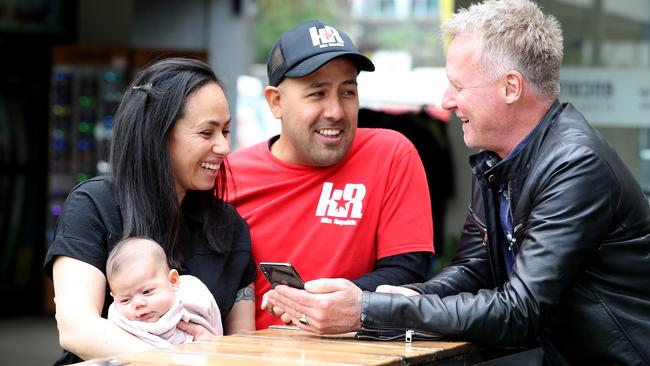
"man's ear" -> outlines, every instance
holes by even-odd
[[[519,72],[515,70],[510,70],[505,73],[502,79],[502,86],[503,96],[506,104],[511,104],[515,102],[520,99],[523,90],[524,80],[523,75]]]
[[[178,289],[180,285],[180,277],[178,271],[175,269],[171,269],[169,272],[168,277],[170,284],[174,290]]]
[[[281,119],[282,115],[281,106],[281,90],[277,87],[271,86],[267,86],[264,90],[264,96],[274,117],[277,119]]]

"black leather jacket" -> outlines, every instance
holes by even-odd
[[[551,364],[650,364],[650,207],[639,185],[615,152],[572,105],[556,101],[535,130],[525,147],[509,159],[501,161],[488,151],[469,157],[475,177],[472,199],[457,254],[450,265],[428,282],[408,286],[428,295],[410,297],[364,292],[361,316],[361,326],[368,328],[406,328],[436,332],[488,345],[505,346],[527,345],[536,342],[544,348],[546,361]],[[498,190],[500,185],[507,187],[513,220],[516,258],[512,276],[508,278],[504,266],[503,251],[507,250],[500,233]]]

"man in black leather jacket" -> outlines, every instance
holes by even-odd
[[[472,198],[457,255],[450,265],[428,282],[401,287],[380,286],[377,293],[364,292],[342,279],[309,281],[303,292],[280,285],[268,295],[271,302],[288,310],[284,318],[305,329],[321,333],[343,332],[364,328],[398,328],[431,331],[488,345],[507,346],[541,344],[548,364],[650,364],[650,206],[639,185],[613,149],[571,104],[559,103],[559,73],[562,56],[562,34],[556,19],[543,13],[532,1],[490,0],[457,13],[442,29],[453,39],[448,49],[446,69],[450,84],[443,98],[443,107],[454,112],[463,124],[465,144],[483,151],[469,158],[474,177]]]

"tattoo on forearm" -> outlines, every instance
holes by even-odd
[[[237,293],[236,297],[235,302],[243,300],[254,300],[255,296],[254,295],[254,291],[252,286],[248,286],[239,290]]]

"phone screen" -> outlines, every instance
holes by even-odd
[[[276,286],[281,284],[300,289],[304,289],[304,283],[303,281],[295,269],[291,264],[287,263],[261,262],[259,265],[261,271],[267,279],[273,288]]]

